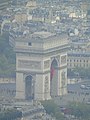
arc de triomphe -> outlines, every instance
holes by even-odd
[[[69,36],[63,33],[61,34],[54,34],[47,32],[36,32],[32,34],[28,34],[19,36],[15,36],[15,32],[12,39],[12,37],[10,37],[10,41],[13,45],[14,49],[16,53],[16,98],[21,99],[27,99],[42,100],[46,100],[52,98],[50,97],[55,97],[66,94],[67,92],[67,51],[69,47],[68,37]]]

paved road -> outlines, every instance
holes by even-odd
[[[83,101],[87,102],[88,100],[89,98],[90,100],[90,89],[86,90],[88,89],[82,89],[80,88],[81,84],[85,84],[90,85],[90,81],[88,80],[89,81],[85,80],[87,81],[84,80],[84,82],[73,84],[71,84],[67,86],[67,91],[70,92],[66,95],[60,97],[56,97],[54,98],[57,103],[63,105],[61,104],[65,104],[69,101]],[[0,84],[0,96],[11,97],[9,96],[13,97],[15,96],[16,83],[15,85],[15,83],[12,83],[8,84]]]
[[[68,85],[67,88],[68,94],[60,97],[55,97],[54,99],[56,103],[62,106],[67,104],[67,103],[71,101],[75,101],[80,102],[78,101],[82,102],[86,102],[87,103],[90,98],[90,89],[86,90],[88,89],[82,89],[79,87],[83,84],[85,84],[90,85],[90,81],[85,81],[81,83],[72,84]]]
[[[11,97],[9,96],[14,97],[15,96],[16,84],[14,83],[1,83],[0,86],[0,96]]]

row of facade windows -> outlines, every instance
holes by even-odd
[[[87,62],[88,64],[88,60],[85,60],[81,59],[83,60],[79,59],[71,59],[73,60],[69,59],[68,58],[67,62]]]
[[[89,67],[89,65],[87,64],[75,64],[69,63],[71,64],[67,63],[67,66],[70,67]]]

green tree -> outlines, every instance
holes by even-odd
[[[53,100],[45,100],[47,101],[43,101],[42,103],[45,109],[48,114],[54,114],[56,109],[57,109],[57,105],[55,104]]]
[[[69,104],[68,107],[69,108],[71,109],[71,114],[78,118],[82,120],[89,120],[90,118],[90,105],[84,104],[86,103],[73,102]]]
[[[0,120],[16,120],[17,118],[21,118],[22,116],[22,112],[18,110],[14,109],[7,109],[0,112]]]
[[[80,76],[83,78],[90,78],[90,68],[86,68],[80,67],[82,68],[77,67],[74,69],[74,73],[75,72],[79,73],[79,77]]]
[[[4,34],[0,36],[0,75],[1,75],[5,76],[6,74],[6,76],[11,75],[15,74],[15,54],[9,44],[9,40],[8,33],[4,33]]]
[[[61,112],[57,104],[55,104],[53,100],[45,100],[47,101],[43,101],[42,104],[44,107],[47,113],[52,115],[53,116],[58,120],[64,120],[64,117]]]

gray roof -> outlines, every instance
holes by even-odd
[[[75,52],[73,53],[68,53],[68,56],[75,57],[90,57],[90,53],[85,52],[83,53],[79,52]]]

